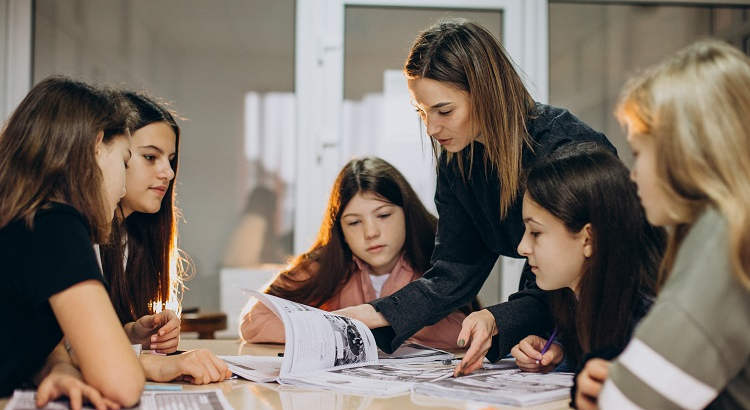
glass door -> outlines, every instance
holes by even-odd
[[[413,40],[419,32],[445,17],[461,17],[481,24],[497,35],[523,74],[527,85],[536,99],[543,102],[547,101],[547,0],[444,1],[432,0],[418,1],[316,0],[298,3],[296,73],[296,92],[298,99],[298,171],[299,188],[297,194],[295,245],[298,251],[312,243],[321,219],[329,190],[340,167],[353,157],[368,155],[380,156],[395,165],[407,178],[429,210],[434,211],[435,163],[427,136],[410,102],[401,67]],[[481,301],[487,305],[502,300],[517,287],[521,264],[516,260],[502,258],[480,294]],[[499,276],[500,264],[504,274]]]

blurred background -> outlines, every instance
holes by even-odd
[[[32,85],[51,74],[64,74],[96,83],[147,91],[166,102],[180,115],[182,131],[177,192],[181,213],[179,245],[190,257],[195,271],[182,305],[227,313],[230,324],[224,336],[236,335],[236,318],[246,298],[240,288],[261,288],[291,255],[310,247],[318,228],[329,189],[339,168],[353,156],[378,155],[391,162],[404,173],[429,209],[434,212],[434,159],[424,131],[411,104],[400,67],[416,34],[443,17],[463,17],[484,25],[502,40],[537,100],[566,108],[612,139],[625,163],[632,162],[623,134],[612,113],[620,88],[631,74],[694,41],[709,36],[723,39],[748,52],[750,48],[750,7],[743,1],[719,1],[383,0],[0,0],[0,117],[4,120]],[[517,287],[517,261],[500,261],[479,296],[483,304],[501,301]]]

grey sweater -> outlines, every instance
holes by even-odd
[[[605,409],[641,408],[650,409],[709,408],[724,409],[750,408],[750,291],[742,285],[732,271],[728,250],[728,233],[726,219],[714,209],[707,209],[695,223],[681,245],[670,276],[649,313],[637,328],[633,339],[614,363],[599,398],[599,407]]]

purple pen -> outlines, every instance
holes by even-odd
[[[542,356],[547,352],[556,337],[558,330],[556,326],[550,337],[544,346],[541,352],[541,356]],[[536,363],[539,364],[541,360],[537,360]]]

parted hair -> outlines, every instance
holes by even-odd
[[[153,123],[163,122],[173,129],[175,136],[175,156],[169,161],[175,176],[170,182],[161,204],[159,211],[153,214],[134,212],[123,220],[122,213],[118,211],[112,225],[112,239],[109,245],[101,247],[102,266],[110,284],[109,293],[121,322],[125,323],[136,320],[141,316],[155,313],[154,304],[163,303],[173,296],[178,299],[178,313],[186,262],[181,257],[177,247],[177,221],[179,210],[176,205],[175,185],[178,172],[180,129],[172,113],[154,98],[139,92],[125,91],[120,94],[129,102],[134,112],[133,132]],[[124,264],[126,248],[128,261]]]
[[[510,59],[500,43],[492,34],[480,25],[461,19],[445,19],[420,33],[413,43],[403,67],[406,77],[410,79],[425,78],[447,83],[467,92],[470,98],[470,121],[473,126],[473,137],[481,139],[485,149],[484,165],[487,172],[495,172],[500,182],[500,218],[504,219],[519,193],[522,186],[522,153],[525,146],[533,150],[532,141],[526,129],[526,121],[532,115],[535,103]],[[453,154],[446,152],[449,162],[456,155],[461,175],[465,178],[471,171],[464,169],[461,153]],[[433,140],[432,144],[436,157],[442,152]],[[474,139],[470,145],[469,161],[473,160]]]
[[[35,214],[51,201],[65,203],[77,209],[88,223],[92,242],[106,243],[110,229],[110,217],[103,187],[103,176],[96,159],[96,145],[100,138],[105,145],[117,138],[127,138],[132,121],[128,104],[115,92],[61,76],[53,76],[43,80],[33,87],[8,119],[0,135],[0,228],[16,220],[23,220],[32,229]]]
[[[419,272],[425,272],[429,266],[429,259],[433,250],[437,219],[427,211],[415,192],[400,172],[385,160],[375,157],[367,157],[350,160],[338,174],[330,194],[324,217],[317,238],[311,248],[293,259],[289,268],[279,274],[265,292],[290,300],[314,306],[320,306],[330,299],[349,279],[356,269],[352,252],[345,239],[341,225],[341,214],[353,197],[359,193],[371,193],[382,199],[402,208],[404,213],[406,237],[403,250],[405,259],[412,268]]]

